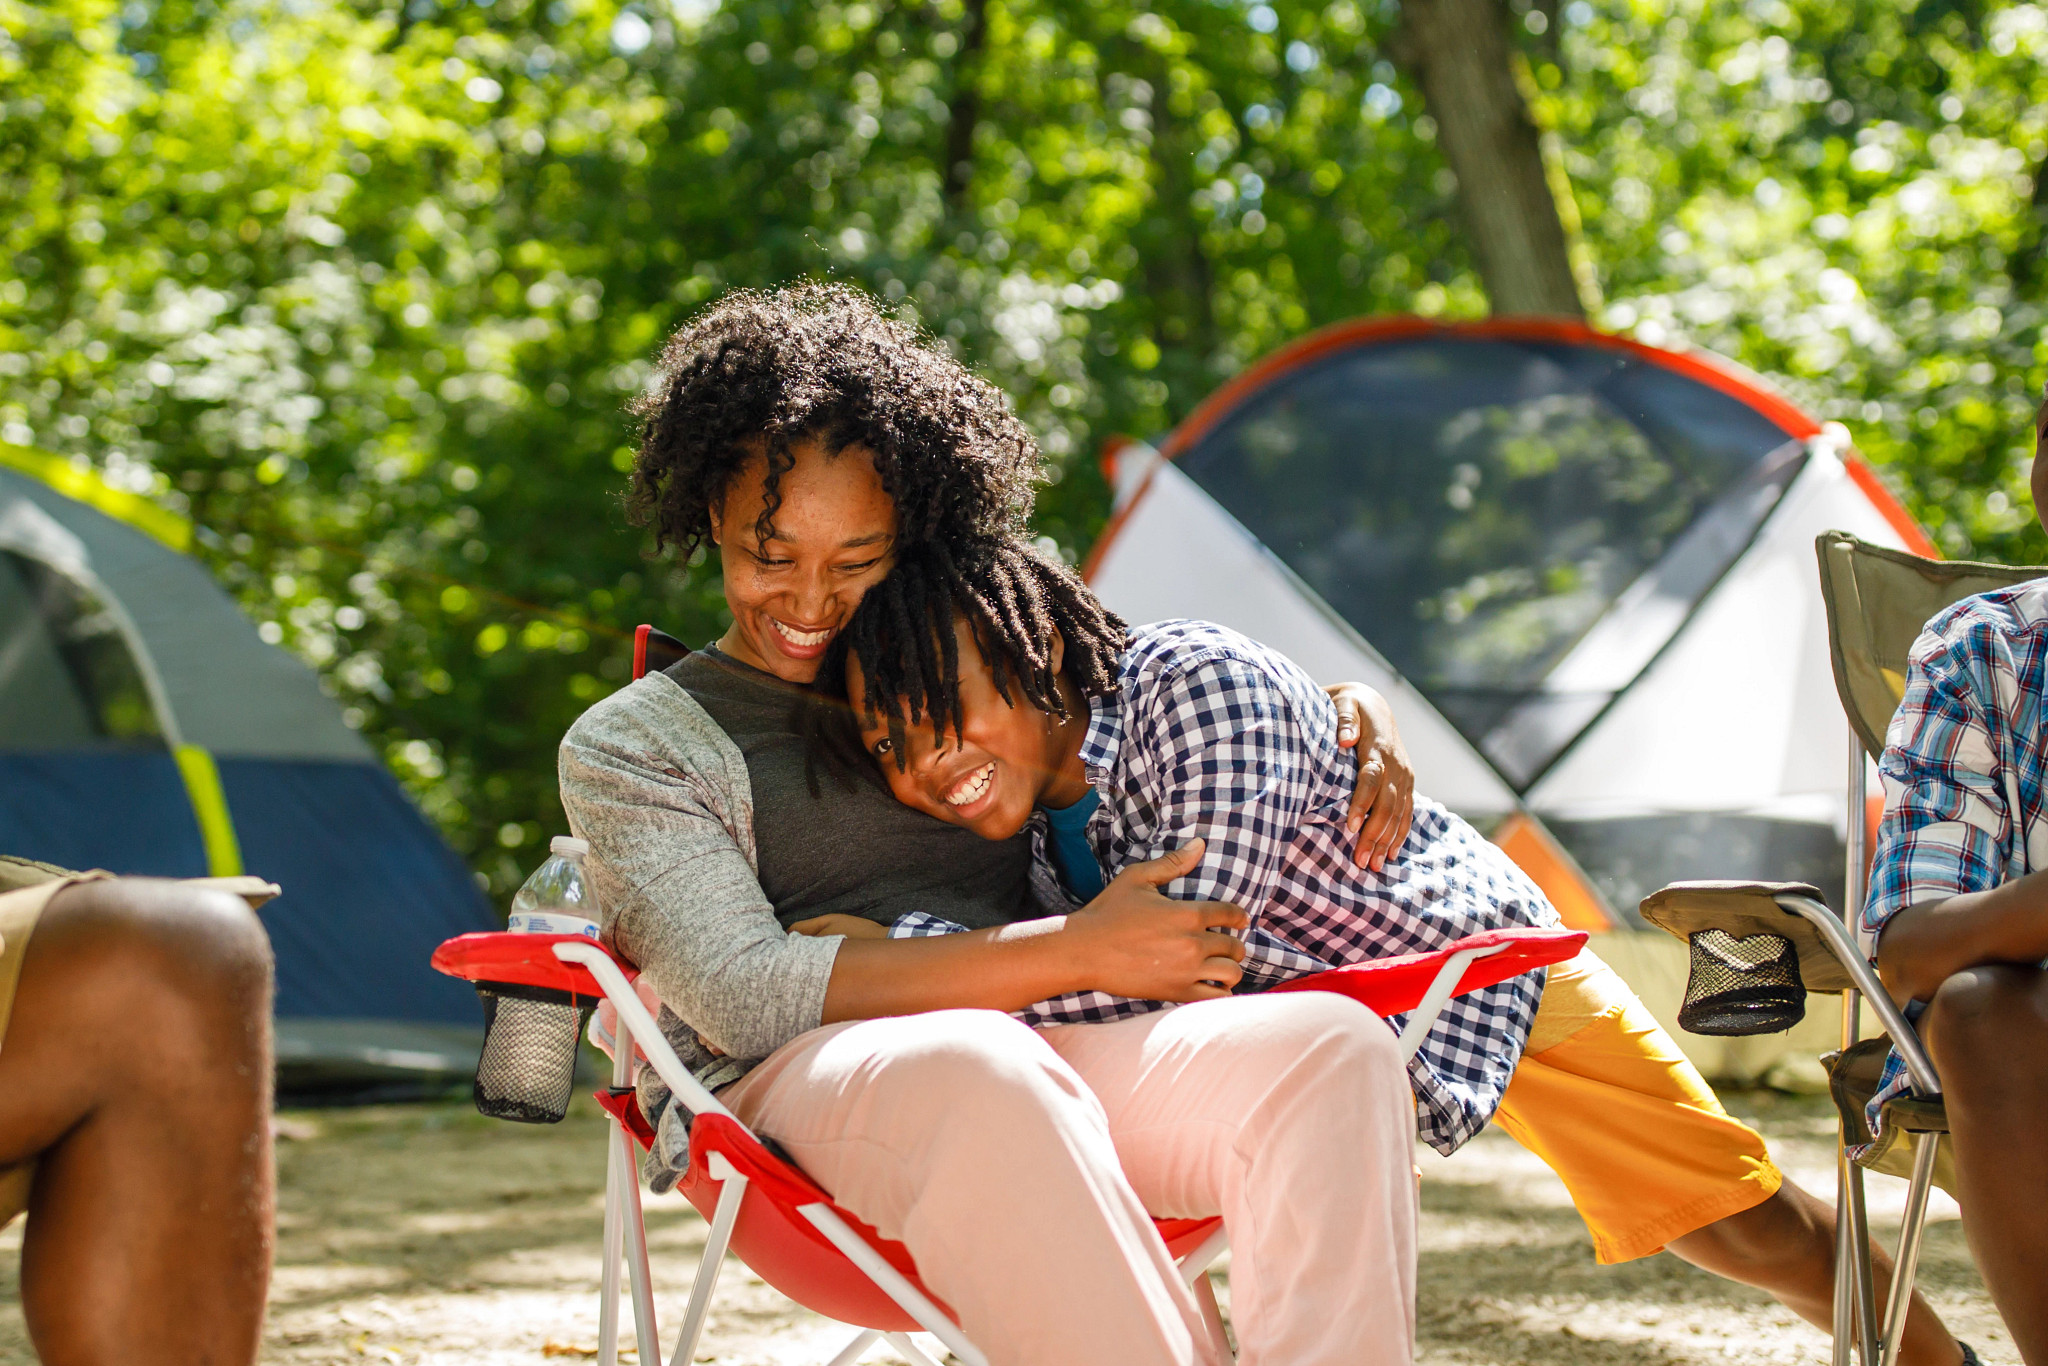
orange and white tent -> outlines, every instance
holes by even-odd
[[[1827,528],[1931,555],[1926,537],[1851,448],[1845,428],[1817,421],[1734,365],[1700,353],[1674,353],[1555,320],[1505,319],[1463,325],[1397,317],[1339,324],[1279,351],[1222,388],[1155,447],[1125,442],[1106,456],[1117,507],[1085,570],[1103,599],[1132,621],[1200,615],[1279,647],[1320,679],[1361,678],[1389,694],[1424,791],[1491,832],[1549,891],[1570,924],[1597,931],[1634,928],[1639,898],[1679,877],[1757,877],[1813,881],[1840,902],[1849,739],[1832,680],[1812,542]]]

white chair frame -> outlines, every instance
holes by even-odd
[[[632,1308],[639,1363],[650,1366],[662,1361],[639,1181],[637,1143],[622,1119],[614,1115],[609,1128],[599,1331],[598,1366],[619,1366],[621,1265]],[[684,1110],[739,1120],[690,1074],[613,958],[595,943],[572,941],[555,945],[556,958],[588,969],[618,1014],[611,1083],[616,1092],[633,1084],[635,1044]],[[825,1203],[802,1206],[798,1211],[964,1366],[988,1366],[988,1359],[948,1316]],[[691,1366],[749,1180],[715,1152],[707,1159],[710,1173],[722,1185],[669,1366]],[[1505,949],[1505,945],[1462,950],[1445,961],[1399,1035],[1398,1047],[1404,1064],[1413,1057],[1471,963]],[[1222,1227],[1179,1261],[1178,1269],[1193,1290],[1221,1359],[1234,1361],[1209,1270],[1229,1245]],[[878,1342],[886,1342],[914,1366],[940,1366],[908,1333],[861,1329],[826,1366],[853,1366]]]

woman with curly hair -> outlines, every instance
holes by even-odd
[[[903,546],[1021,533],[1039,469],[1035,443],[996,390],[851,289],[807,285],[730,295],[678,331],[661,356],[658,383],[634,406],[643,426],[629,509],[680,555],[715,547],[733,623],[717,642],[599,702],[574,724],[560,748],[561,796],[573,829],[587,841],[607,939],[661,996],[663,1029],[696,1075],[885,1236],[905,1242],[968,1333],[1002,1363],[1192,1363],[1212,1360],[1211,1340],[1147,1215],[1213,1213],[1248,1189],[1271,1209],[1308,1149],[1405,1151],[1409,1100],[1385,1032],[1348,1001],[1249,1002],[1235,1032],[1176,1043],[1169,1066],[1145,1068],[1114,1026],[1069,1026],[1067,1049],[1004,1013],[1070,990],[1179,1002],[1227,996],[1240,971],[1240,908],[1165,898],[1158,888],[1195,867],[1199,845],[1125,871],[1079,912],[1034,876],[1028,840],[990,841],[897,804],[878,783],[813,783],[799,711],[829,646]],[[1347,1361],[1406,1361],[1413,1305],[1366,1303],[1357,1287],[1301,1274],[1308,1261],[1361,1244],[1412,1248],[1413,1193],[1402,1161],[1346,1165],[1289,1255],[1269,1264],[1307,1343],[1333,1322],[1370,1323],[1382,1349]],[[1360,689],[1348,706],[1377,772],[1363,775],[1355,825],[1364,857],[1380,857],[1405,834],[1407,770],[1378,695]],[[640,1100],[658,1130],[648,1178],[665,1190],[685,1166],[688,1121],[649,1073]],[[882,927],[915,910],[970,930],[903,944],[834,932],[848,918]],[[1237,1155],[1266,1147],[1282,1155],[1263,1165]]]

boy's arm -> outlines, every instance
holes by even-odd
[[[1139,715],[1127,716],[1126,751],[1137,805],[1150,808],[1151,820],[1137,827],[1127,858],[1143,860],[1196,839],[1206,841],[1207,853],[1195,870],[1165,891],[1176,899],[1228,902],[1245,908],[1255,918],[1272,896],[1293,839],[1309,812],[1314,767],[1310,742],[1290,691],[1259,664],[1218,653],[1183,666],[1143,701]]]
[[[1899,1002],[1929,998],[1949,976],[1973,965],[1992,962],[2039,962],[2048,957],[2048,878],[2038,872],[2000,884],[2016,832],[1987,710],[1989,702],[1968,654],[1969,637],[1953,642],[1929,634],[1915,646],[1902,703],[1891,725],[1881,765],[1888,797],[1861,925],[1866,936],[1873,937],[1880,974]]]

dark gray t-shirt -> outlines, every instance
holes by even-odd
[[[850,789],[820,763],[818,796],[810,791],[799,713],[804,691],[711,647],[692,653],[666,671],[726,733],[745,758],[750,781],[759,882],[783,927],[830,912],[856,915],[886,925],[907,912],[922,911],[975,929],[1037,916],[1030,886],[1031,855],[1028,836],[995,843],[900,804],[880,784],[861,780]]]

